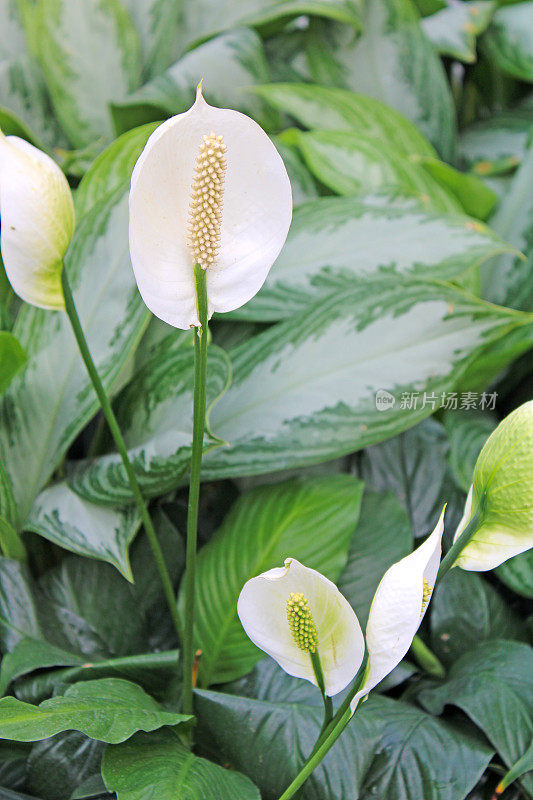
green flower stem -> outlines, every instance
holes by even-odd
[[[199,264],[194,266],[197,306],[200,325],[195,334],[195,359],[193,417],[193,434],[191,460],[187,527],[186,568],[184,581],[185,601],[185,613],[183,647],[184,678],[183,689],[183,713],[193,714],[193,673],[194,659],[193,644],[194,622],[195,577],[200,476],[205,424],[206,402],[208,320],[207,295],[205,273]]]
[[[351,714],[349,708],[333,728],[327,737],[311,756],[293,781],[278,800],[290,800],[296,793],[315,769],[318,766],[345,729],[351,718]]]
[[[324,704],[324,721],[321,733],[323,732],[332,719],[333,715],[333,708],[332,699],[326,695],[324,676],[318,651],[310,652],[310,656],[317,684],[322,696]]]
[[[413,639],[411,646],[411,652],[415,660],[424,670],[427,674],[438,679],[443,679],[446,674],[445,668],[437,657],[428,647],[420,637],[416,634]]]
[[[442,560],[436,577],[435,586],[454,565],[459,555],[472,538],[477,529],[481,508],[481,504],[476,513],[471,519],[467,526],[456,541],[452,545],[445,556]]]
[[[181,641],[182,636],[180,622],[176,604],[174,589],[165,561],[149,512],[127,453],[127,449],[115,415],[89,350],[77,311],[66,271],[63,267],[61,278],[66,312],[68,316],[83,360],[101,406],[104,415],[123,463],[135,501],[141,516],[142,521],[153,555],[176,632]]]

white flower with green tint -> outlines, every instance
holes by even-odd
[[[74,230],[74,210],[71,192],[65,176],[53,159],[24,140],[14,136],[4,136],[0,131],[0,214],[1,224],[0,247],[6,273],[13,289],[24,301],[39,307],[49,309],[60,309],[64,307],[61,279],[63,260]]]
[[[431,598],[440,562],[444,517],[444,509],[436,527],[429,537],[413,552],[391,566],[385,573],[379,584],[373,599],[366,628],[366,641],[368,660],[364,680],[351,705],[352,713],[356,710],[358,703],[397,666],[407,653],[422,621]]]
[[[284,567],[274,568],[248,581],[240,593],[237,609],[240,620],[246,633],[254,644],[274,659],[289,674],[318,685],[311,655],[318,655],[324,679],[325,694],[331,697],[343,690],[353,679],[360,667],[364,653],[364,641],[357,617],[350,605],[334,584],[320,573],[303,565],[293,558],[287,558]]]
[[[130,253],[137,283],[144,302],[157,317],[182,330],[200,324],[197,306],[194,267],[198,263],[205,271],[209,319],[214,312],[226,312],[240,307],[258,292],[286,239],[292,217],[292,199],[290,183],[283,161],[269,138],[255,121],[237,111],[212,107],[204,99],[199,86],[195,103],[189,110],[166,121],[151,135],[133,171],[130,195]]]
[[[479,571],[493,569],[508,559],[531,548],[533,544],[533,401],[529,401],[518,408],[503,420],[493,432],[482,449],[475,466],[472,485],[468,494],[464,514],[455,535],[455,541],[472,521],[473,534],[454,564],[466,570]]]

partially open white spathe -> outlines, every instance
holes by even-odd
[[[6,274],[15,292],[25,301],[39,307],[49,309],[60,309],[64,307],[61,279],[63,260],[74,229],[74,210],[71,192],[65,176],[53,159],[24,140],[14,136],[5,137],[0,131],[0,217],[1,223],[0,246]]]
[[[476,525],[472,538],[460,553],[455,565],[469,571],[483,571],[495,568],[508,559],[533,547],[533,400],[521,405],[500,422],[483,447],[475,465],[472,484],[467,497],[464,513],[455,535],[456,541],[474,515]]]
[[[294,633],[289,624],[287,605],[291,597],[302,595],[307,602],[316,634],[317,650],[324,675],[326,695],[332,696],[341,691],[351,682],[360,667],[364,653],[364,641],[357,617],[348,602],[332,582],[315,570],[306,567],[296,560],[288,557],[284,567],[274,568],[248,581],[244,586],[240,594],[237,607],[239,617],[245,631],[254,644],[268,654],[289,674],[309,681],[317,686],[309,652],[298,646]]]
[[[440,562],[444,517],[444,509],[436,527],[430,536],[413,552],[391,566],[385,573],[379,584],[373,599],[366,628],[366,643],[368,654],[368,662],[363,684],[350,705],[353,713],[361,698],[366,695],[398,665],[408,651],[421,623],[430,601]]]
[[[191,195],[197,182],[200,149],[209,136],[203,155],[208,161],[199,163],[209,169],[209,158],[213,159],[215,183],[211,186],[200,176],[207,190],[203,196],[209,200],[210,191],[219,195],[214,205],[207,207],[207,222],[212,224],[213,242],[207,241],[207,248],[218,249],[216,257],[206,268],[208,314],[235,310],[253,297],[261,287],[287,236],[292,214],[291,187],[283,161],[269,138],[253,120],[237,111],[212,107],[203,98],[200,85],[194,105],[189,110],[166,121],[150,137],[133,171],[130,195],[130,253],[137,283],[144,302],[157,317],[176,327],[184,329],[199,325],[193,268],[196,261],[194,243],[196,232],[190,228],[199,215],[191,210]],[[217,137],[223,148],[220,154],[221,168],[216,172],[218,153],[210,145]]]

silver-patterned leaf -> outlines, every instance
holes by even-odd
[[[500,69],[509,75],[522,81],[533,82],[533,0],[529,0],[498,9],[485,38],[485,46],[489,55]]]
[[[140,36],[143,71],[143,76],[148,79],[164,71],[171,62],[171,54],[177,28],[178,28],[181,9],[180,4],[172,0],[123,0],[124,4],[129,11]]]
[[[274,321],[292,316],[318,298],[338,289],[339,284],[358,278],[382,277],[387,274],[453,280],[495,254],[514,251],[481,223],[459,215],[445,215],[423,210],[415,200],[382,196],[356,198],[320,198],[295,208],[289,236],[262,289],[249,303],[231,314],[235,318],[256,321]]]
[[[459,149],[461,158],[464,164],[479,175],[498,175],[514,169],[523,159],[527,150],[528,135],[533,126],[533,108],[524,106],[509,112],[503,113],[469,126],[463,130],[459,138]]]
[[[496,8],[494,0],[459,0],[453,4],[425,18],[422,22],[422,27],[425,33],[440,54],[468,63],[476,62],[476,37],[485,31]]]

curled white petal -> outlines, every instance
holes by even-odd
[[[63,308],[64,304],[61,283],[62,262],[74,230],[74,210],[71,192],[66,179],[58,165],[47,155],[24,140],[14,136],[6,137],[0,133],[0,216],[1,224],[0,247],[7,276],[15,292],[27,302],[43,308],[54,309]]]
[[[444,509],[437,524],[431,535],[413,552],[391,566],[384,575],[373,598],[366,629],[366,642],[368,654],[368,662],[364,682],[351,704],[352,712],[356,709],[359,700],[367,694],[397,666],[406,654],[421,623],[431,596],[439,566],[441,553],[441,542],[444,524]],[[424,598],[424,584],[428,589]]]
[[[304,566],[296,560],[288,558],[284,567],[270,570],[248,581],[242,589],[238,602],[237,611],[245,632],[254,644],[273,658],[288,674],[308,680],[316,686],[316,681],[309,653],[300,649],[296,644],[288,624],[286,606],[290,593],[302,593],[308,601],[318,635],[318,651],[324,675],[326,693],[330,696],[337,694],[351,682],[360,667],[364,652],[364,640],[357,617],[348,602],[333,583],[318,572]]]
[[[253,297],[261,287],[287,236],[292,214],[292,198],[290,184],[283,161],[269,138],[255,122],[240,112],[208,106],[199,90],[195,104],[189,110],[166,121],[150,137],[133,171],[130,195],[130,253],[137,283],[144,301],[154,314],[171,325],[184,329],[199,323],[196,305],[192,255],[188,243],[190,196],[196,162],[203,136],[212,132],[224,139],[226,163],[220,230],[219,252],[215,263],[206,270],[208,314],[236,309]]]

